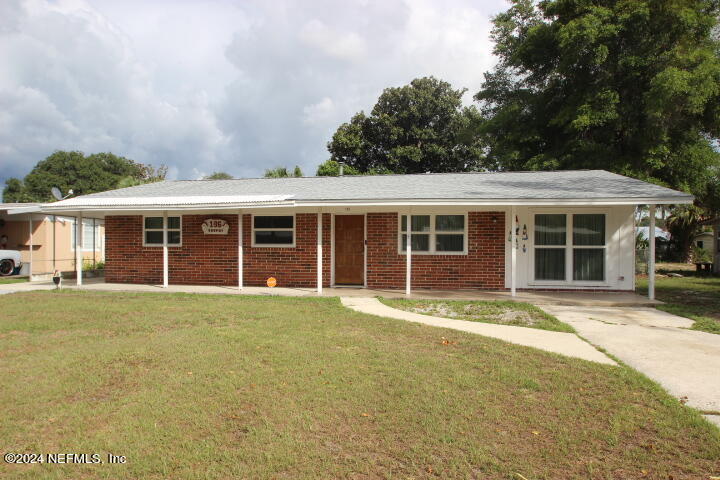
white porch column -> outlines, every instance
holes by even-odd
[[[517,252],[516,248],[517,234],[515,221],[516,213],[516,207],[512,205],[510,214],[511,236],[511,273],[510,271],[511,279],[511,296],[516,297],[516,288],[517,266]]]
[[[163,214],[163,288],[168,288],[169,280],[168,257],[168,218],[167,211],[164,211]]]
[[[317,213],[317,281],[317,291],[318,295],[322,295],[323,288],[322,281],[323,283],[322,268],[323,265],[322,260],[323,251],[322,253],[322,212]]]
[[[242,211],[239,211],[238,216],[238,289],[241,290],[243,289],[243,227],[243,218]]]
[[[32,281],[33,263],[33,227],[32,212],[29,215],[29,261],[30,265],[29,270],[29,280]]]
[[[405,294],[409,296],[411,293],[411,275],[412,265],[411,267],[412,260],[411,233],[412,229],[411,224],[411,214],[410,212],[407,213],[406,230],[406,289]]]
[[[655,204],[651,204],[649,207],[649,248],[648,271],[648,298],[651,300],[655,299],[655,221]]]
[[[81,213],[76,218],[76,226],[75,224],[76,232],[75,252],[76,258],[76,285],[81,287],[82,283],[82,269],[83,265],[82,258],[82,251],[83,225],[83,218]]]

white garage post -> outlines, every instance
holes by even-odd
[[[516,212],[516,207],[512,205],[510,214],[511,236],[511,242],[510,246],[511,256],[511,296],[515,297],[516,295],[517,251],[516,250],[517,234],[515,222]]]
[[[322,295],[323,286],[322,283],[322,242],[322,214],[320,211],[317,215],[317,268],[317,291],[318,295]]]
[[[238,216],[238,289],[241,290],[243,289],[243,227],[243,218],[242,211],[239,211]]]
[[[168,260],[168,216],[166,210],[163,214],[163,288],[168,288],[169,281]]]
[[[29,280],[32,281],[33,263],[33,225],[32,214],[29,214],[29,261],[30,265],[29,270]]]
[[[82,283],[82,244],[83,232],[83,218],[81,213],[76,218],[76,226],[75,224],[76,232],[75,252],[76,258],[76,285],[81,287]]]
[[[655,299],[655,210],[656,206],[652,203],[649,207],[649,248],[648,271],[648,297],[651,301]]]
[[[411,293],[411,272],[412,268],[411,263],[412,263],[411,230],[412,230],[411,223],[411,214],[410,212],[407,213],[406,230],[406,289],[405,294],[409,296]]]

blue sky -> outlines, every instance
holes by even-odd
[[[484,72],[493,66],[490,17],[507,8],[505,1],[349,0],[265,0],[141,1],[91,0],[1,0],[0,11],[0,181],[12,176],[22,176],[54,150],[110,151],[144,163],[168,165],[170,178],[197,178],[214,171],[225,171],[236,176],[260,176],[266,167],[300,165],[308,175],[328,156],[325,146],[336,127],[360,110],[369,110],[384,87],[404,85],[417,76],[433,75],[470,90],[467,99],[480,88]]]

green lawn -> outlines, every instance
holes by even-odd
[[[535,306],[525,303],[506,301],[466,301],[444,300],[417,300],[380,298],[381,302],[391,307],[422,314],[456,319],[534,328],[555,331],[575,333],[573,328]]]
[[[21,283],[28,282],[28,278],[26,277],[19,277],[13,276],[15,277],[0,277],[0,284],[6,284]]]
[[[46,479],[79,478],[223,479],[228,478],[387,478],[600,479],[652,478],[697,479],[720,474],[720,431],[633,370],[571,359],[475,335],[357,313],[343,308],[337,299],[109,293],[66,291],[21,293],[3,296],[0,320],[0,410],[0,452],[29,452],[111,453],[128,457],[124,465],[10,465],[0,462],[0,478]]]
[[[656,276],[656,298],[666,303],[656,308],[695,320],[692,329],[720,334],[720,277],[698,276],[688,271],[676,271],[684,276],[680,278],[663,276]],[[637,293],[647,295],[647,277],[643,276],[637,278]]]

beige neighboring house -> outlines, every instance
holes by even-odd
[[[21,254],[23,265],[20,274],[38,276],[51,275],[56,269],[65,272],[75,271],[76,255],[75,238],[78,219],[72,216],[50,215],[39,212],[42,204],[26,203],[0,203],[0,250],[18,250]],[[92,265],[104,261],[105,256],[104,239],[104,219],[83,219],[82,252],[83,263]],[[14,214],[8,214],[9,209]]]
[[[708,232],[707,231],[699,234],[695,237],[693,241],[693,245],[699,248],[702,248],[708,251],[714,263],[715,259],[720,251],[720,243],[719,241],[718,246],[714,246],[713,239],[714,235],[712,231]]]

